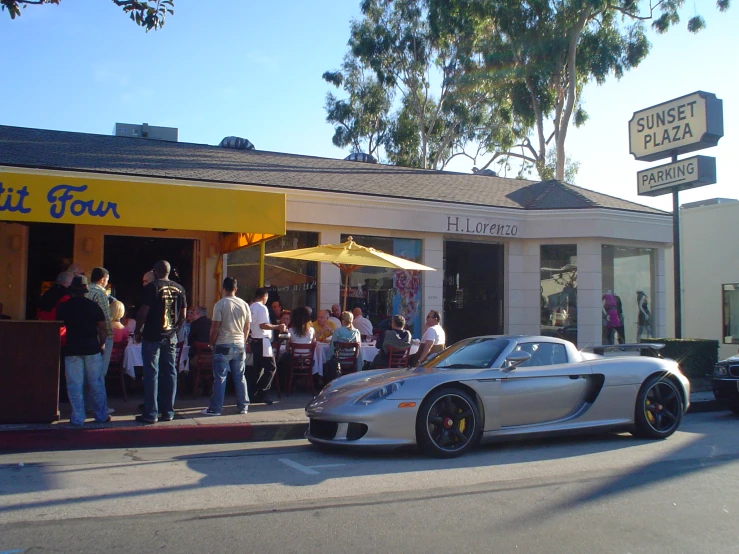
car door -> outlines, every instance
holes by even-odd
[[[566,347],[560,343],[537,340],[519,343],[513,352],[524,351],[532,355],[529,361],[512,368],[505,370],[501,385],[500,415],[502,428],[526,425],[542,424],[563,419],[577,412],[584,406],[590,387],[592,372],[588,364],[581,361],[573,362],[568,359]]]

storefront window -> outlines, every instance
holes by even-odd
[[[652,337],[653,322],[652,317],[654,290],[654,249],[606,245],[602,245],[602,271],[603,337],[604,344],[627,343],[637,342],[642,338]]]
[[[723,284],[723,334],[724,338],[723,342],[726,344],[739,344],[739,282],[732,284]]]
[[[269,302],[279,299],[284,309],[293,309],[300,306],[310,306],[315,314],[317,307],[317,277],[318,263],[280,258],[265,258],[265,285],[270,291]],[[227,255],[227,275],[238,279],[239,285],[238,296],[247,301],[251,300],[259,283],[259,246],[253,246],[232,252]],[[318,246],[319,233],[288,231],[285,236],[265,242],[265,253]]]
[[[577,245],[541,245],[540,253],[541,331],[543,335],[556,336],[576,342],[577,334]]]
[[[348,311],[358,306],[375,326],[396,314],[403,315],[414,338],[419,338],[421,334],[421,310],[422,274],[418,271],[393,270],[389,268],[363,267],[350,274],[347,307]],[[422,241],[415,239],[403,239],[352,235],[356,243],[362,246],[371,247],[393,255],[421,263]],[[342,242],[348,240],[349,235],[341,235]],[[341,294],[343,299],[344,286],[342,281]],[[387,327],[389,330],[389,322],[385,321]]]

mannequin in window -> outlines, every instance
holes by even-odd
[[[618,335],[618,344],[625,344],[625,318],[624,320],[622,301],[618,295],[614,295],[616,303],[616,309],[618,316],[620,324],[615,330]]]
[[[604,323],[607,333],[606,344],[614,344],[614,336],[618,328],[621,327],[621,323],[618,312],[616,298],[611,290],[607,290],[605,294],[602,296],[603,306],[603,313]]]
[[[642,291],[637,291],[638,319],[637,342],[640,342],[642,336],[645,332],[648,339],[652,337],[651,316],[649,309],[648,296]]]

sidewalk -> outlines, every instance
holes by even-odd
[[[48,424],[0,424],[0,451],[45,450],[61,450],[95,448],[124,448],[252,441],[284,440],[302,438],[307,428],[308,421],[303,410],[312,397],[306,393],[296,393],[280,398],[273,394],[274,403],[270,406],[263,404],[251,404],[248,414],[238,415],[233,395],[226,395],[222,416],[206,416],[199,413],[208,406],[208,397],[203,396],[197,399],[186,393],[175,402],[176,420],[149,425],[140,424],[133,419],[140,413],[138,406],[143,400],[142,394],[129,394],[127,403],[119,396],[109,397],[108,406],[116,411],[111,414],[111,422],[100,424],[89,418],[83,428],[75,427],[69,423],[70,407],[67,403],[60,404],[61,418],[59,422]]]
[[[127,403],[120,397],[109,398],[109,407],[115,409],[111,422],[103,424],[87,423],[82,429],[69,425],[70,404],[61,404],[61,421],[50,424],[0,424],[0,452],[15,451],[62,450],[97,448],[132,448],[150,446],[162,446],[298,439],[304,437],[308,422],[303,409],[312,397],[306,393],[295,393],[275,400],[274,405],[255,404],[250,406],[248,415],[237,415],[233,396],[227,395],[222,417],[205,416],[198,413],[209,404],[207,396],[193,399],[191,395],[183,395],[176,403],[177,418],[170,422],[161,422],[154,425],[145,425],[135,422],[134,417],[139,413],[138,406],[143,400],[141,395],[129,395]],[[692,393],[689,413],[720,411],[725,409],[715,401],[712,391]]]

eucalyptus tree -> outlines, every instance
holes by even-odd
[[[364,140],[377,137],[374,127],[353,125],[368,113],[378,113],[376,108],[391,105],[395,111],[382,118],[384,134],[380,142],[389,161],[396,164],[435,169],[443,168],[454,156],[463,155],[465,145],[482,137],[488,137],[501,146],[512,145],[515,126],[499,119],[493,96],[489,92],[466,86],[466,69],[469,65],[475,34],[438,34],[429,23],[428,0],[364,0],[361,4],[362,18],[351,23],[349,45],[350,49],[341,71],[324,73],[324,79],[336,85],[343,85],[350,99],[341,101],[332,96],[328,96],[326,107],[329,122],[340,124],[334,136],[334,144],[344,143],[355,147],[357,140],[349,130],[361,131]],[[351,78],[357,68],[372,70],[371,89],[364,89],[368,82]],[[373,104],[354,101],[361,99],[365,90],[370,90]],[[383,97],[375,88],[375,84],[385,92]],[[381,96],[389,105],[377,101]]]
[[[581,96],[584,85],[592,80],[602,85],[611,74],[617,78],[636,66],[649,54],[651,45],[647,37],[645,23],[651,21],[654,30],[661,34],[679,22],[683,0],[528,0],[517,2],[502,0],[429,0],[438,33],[454,36],[457,32],[473,28],[484,34],[474,42],[483,60],[469,74],[479,88],[496,90],[509,98],[514,117],[533,130],[534,140],[524,139],[519,145],[523,152],[496,150],[488,164],[501,155],[516,156],[534,164],[542,179],[565,179],[565,142],[570,124],[580,125],[587,120]],[[687,27],[693,33],[706,26],[703,18],[698,14],[689,20]],[[554,164],[547,163],[549,143],[554,140]],[[728,9],[730,0],[717,0],[717,7],[722,11]]]
[[[148,1],[126,0],[111,0],[114,4],[123,9],[124,13],[128,14],[132,21],[138,25],[146,29],[146,31],[159,29],[164,25],[166,16],[174,14],[174,0],[152,0]],[[61,0],[0,0],[0,6],[3,11],[7,11],[12,20],[22,14],[22,9],[30,5],[60,4]]]
[[[349,98],[341,99],[331,93],[327,93],[325,108],[327,115],[326,120],[334,126],[333,144],[340,148],[350,147],[352,152],[365,152],[379,158],[381,148],[387,139],[390,123],[391,98],[386,88],[379,83],[372,70],[351,56],[347,55],[340,71],[327,72],[323,73],[323,79],[346,92]]]

